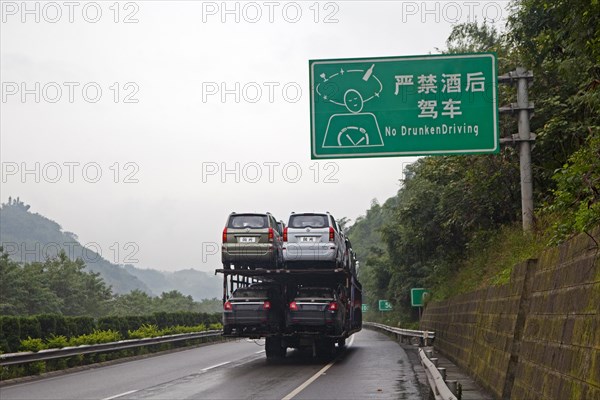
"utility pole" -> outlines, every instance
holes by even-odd
[[[500,140],[501,144],[511,144],[518,143],[519,147],[520,161],[520,173],[523,231],[530,231],[533,227],[533,185],[531,159],[531,151],[532,143],[535,139],[535,135],[531,135],[529,120],[534,108],[534,104],[529,102],[528,93],[528,88],[529,84],[533,79],[533,74],[523,68],[519,67],[505,75],[497,77],[499,83],[517,84],[517,102],[505,107],[500,107],[499,112],[518,113],[518,134],[514,135],[510,138],[503,138]]]

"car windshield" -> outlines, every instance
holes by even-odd
[[[264,215],[235,215],[230,218],[228,228],[267,228],[267,217]]]
[[[242,288],[244,289],[238,289],[234,292],[232,297],[235,298],[268,298],[268,293],[267,289]]]
[[[289,226],[293,228],[303,228],[307,227],[316,228],[324,228],[329,226],[327,218],[327,215],[305,214],[300,215],[294,215],[290,217]]]
[[[322,288],[302,288],[298,290],[297,298],[319,298],[332,299],[334,295],[330,289]]]

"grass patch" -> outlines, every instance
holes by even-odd
[[[466,258],[452,270],[448,269],[440,275],[433,288],[434,300],[440,300],[460,294],[480,289],[494,285],[500,285],[508,283],[514,266],[521,262],[531,258],[536,258],[547,246],[549,239],[546,227],[549,222],[545,221],[539,221],[537,230],[529,233],[523,233],[521,224],[506,226],[497,231],[482,235],[471,244]]]

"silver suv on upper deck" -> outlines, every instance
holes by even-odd
[[[328,211],[324,213],[292,213],[283,234],[283,258],[288,268],[301,267],[330,268],[343,268],[347,266],[346,238],[335,219]]]

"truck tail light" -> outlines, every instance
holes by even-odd
[[[264,301],[263,305],[263,309],[265,310],[269,310],[271,309],[271,305],[270,301]]]
[[[227,301],[226,301],[223,306],[224,310],[229,311],[233,310],[232,309],[232,305],[231,302]]]
[[[333,242],[335,237],[335,232],[333,227],[329,227],[329,241]]]
[[[286,228],[288,227],[284,228],[283,235],[283,241],[286,242],[288,241],[288,228]]]
[[[269,228],[268,235],[268,241],[271,242],[273,241],[274,237],[274,232],[273,228]]]
[[[290,312],[291,311],[298,311],[298,307],[296,302],[294,301],[292,301],[289,305]]]
[[[338,304],[335,302],[331,302],[328,307],[328,310],[331,311],[337,311],[338,309]]]
[[[223,230],[222,239],[223,243],[226,243],[227,241],[227,228],[226,226]]]

